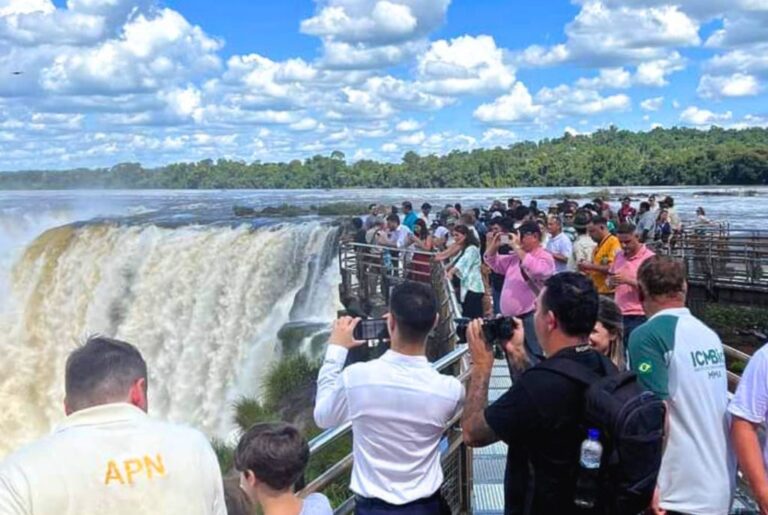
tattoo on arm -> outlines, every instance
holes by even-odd
[[[490,376],[490,370],[488,373],[475,369],[472,374],[470,385],[465,404],[462,421],[463,437],[466,444],[474,447],[478,447],[488,445],[498,440],[498,438],[488,424],[485,418],[484,411],[487,401]]]

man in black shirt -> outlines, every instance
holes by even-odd
[[[582,384],[538,365],[528,369],[502,397],[486,408],[489,381],[493,364],[493,355],[483,338],[481,321],[473,321],[468,330],[468,340],[474,364],[462,422],[464,440],[469,446],[482,447],[501,439],[509,445],[505,483],[505,514],[565,515],[591,513],[576,507],[573,501],[581,443],[587,436],[581,424],[584,388]],[[538,298],[535,319],[536,333],[548,360],[573,360],[601,375],[611,369],[607,360],[587,345],[588,337],[597,319],[598,295],[591,280],[580,274],[565,271],[548,279]],[[521,352],[524,337],[522,324],[518,322],[513,338],[504,347],[511,359]]]

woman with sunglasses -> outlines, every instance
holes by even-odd
[[[453,229],[453,237],[457,246],[461,249],[456,259],[447,269],[447,275],[450,280],[458,278],[459,282],[460,299],[462,307],[462,316],[471,319],[483,317],[483,298],[485,291],[481,273],[481,257],[479,248],[480,244],[474,233],[467,226],[459,225]]]

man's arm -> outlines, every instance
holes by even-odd
[[[745,475],[752,491],[757,499],[762,515],[768,513],[768,477],[766,473],[758,433],[758,424],[734,415],[732,419],[731,432],[731,437],[740,468]]]
[[[463,439],[466,444],[473,447],[480,447],[488,445],[499,439],[486,421],[484,411],[487,403],[489,383],[493,365],[493,354],[487,347],[482,335],[482,321],[476,320],[471,322],[467,330],[467,338],[473,363],[470,383],[465,402],[462,420]]]
[[[342,379],[342,371],[349,349],[360,345],[365,342],[354,340],[353,335],[354,328],[360,320],[349,317],[342,317],[334,322],[325,358],[319,373],[316,401],[313,414],[316,425],[324,429],[340,425],[348,419],[348,411],[346,391]]]
[[[768,362],[764,351],[758,351],[752,357],[742,375],[739,385],[727,410],[732,414],[731,437],[740,468],[746,476],[751,488],[757,499],[762,514],[768,514],[768,478],[766,474],[763,456],[758,436],[758,426],[764,422],[766,410],[768,409]]]

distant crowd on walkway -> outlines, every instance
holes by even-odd
[[[647,245],[652,230],[641,228],[645,205],[637,212],[626,202],[614,217],[603,204],[579,207],[565,201],[542,220],[535,205],[525,207],[513,200],[505,206],[495,202],[484,218],[453,205],[433,220],[427,204],[420,219],[405,201],[402,216],[390,212],[383,225],[376,208],[357,224],[350,240],[374,243],[402,278],[387,292],[389,348],[379,359],[348,365],[349,350],[366,344],[353,336],[360,319],[344,316],[334,322],[318,379],[313,421],[322,429],[352,424],[354,462],[349,485],[358,515],[451,513],[442,493],[445,479],[441,464],[446,426],[459,416],[464,444],[476,448],[504,441],[508,449],[504,486],[505,514],[728,514],[735,491],[736,457],[762,511],[768,511],[768,459],[757,436],[768,411],[768,350],[760,349],[751,360],[731,401],[721,339],[685,307],[687,290],[685,265],[672,257],[655,254]],[[7,456],[0,464],[0,515],[117,514],[246,514],[258,507],[264,515],[332,514],[329,500],[320,493],[300,498],[293,492],[309,461],[309,446],[296,427],[281,422],[258,424],[241,434],[233,459],[239,482],[224,482],[213,448],[201,432],[148,416],[148,365],[138,349],[127,342],[95,336],[70,354],[65,367],[64,420],[51,434]],[[433,369],[426,357],[427,340],[439,321],[436,292],[418,271],[434,259],[443,260],[448,278],[455,280],[464,316],[473,319],[466,332],[472,373],[468,385]],[[522,369],[507,392],[489,404],[488,389],[495,362],[493,346],[500,347],[511,371]],[[513,319],[514,331],[506,341],[487,342],[484,326],[494,313]],[[426,250],[427,263],[415,258]]]

